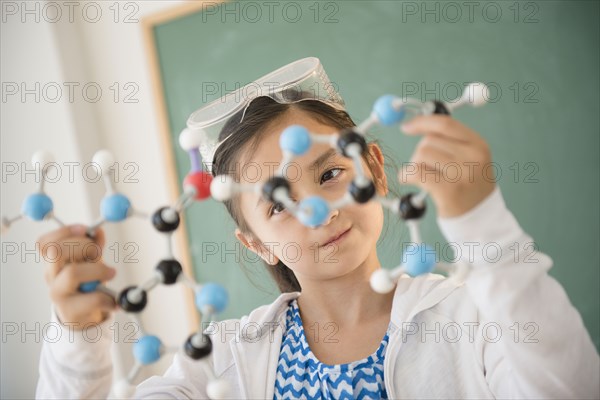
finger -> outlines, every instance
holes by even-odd
[[[37,243],[38,248],[42,255],[42,256],[46,256],[45,251],[48,247],[49,244],[60,242],[74,236],[75,237],[86,237],[90,240],[92,240],[98,244],[102,249],[105,243],[105,237],[104,232],[101,228],[97,228],[93,236],[86,236],[87,228],[83,225],[78,225],[73,225],[65,226],[50,232],[38,238]]]
[[[441,143],[433,138],[423,138],[417,146],[411,158],[410,162],[423,163],[432,166],[454,162],[456,158],[453,153],[444,148],[444,143]]]
[[[46,244],[51,243],[55,243],[60,241],[71,236],[77,235],[81,235],[85,234],[86,228],[82,225],[71,225],[65,226],[47,233],[38,238],[37,243],[39,249],[43,249]]]
[[[76,292],[80,284],[84,282],[97,281],[106,281],[112,279],[115,275],[116,272],[114,268],[109,267],[101,263],[74,263],[66,266],[57,274],[51,286],[51,292],[57,298],[65,296]]]
[[[48,274],[47,278],[51,279],[67,264],[73,262],[100,262],[102,259],[102,249],[98,244],[90,239],[83,237],[71,237],[57,242],[47,242],[41,249],[42,257],[48,264],[47,270]]]
[[[414,184],[420,186],[432,181],[441,182],[442,174],[445,165],[456,162],[447,153],[432,146],[422,146],[416,150],[408,165],[404,164],[398,175],[399,182],[402,184]]]
[[[89,234],[84,235],[98,244],[100,248],[103,248],[105,244],[105,234],[102,228],[98,227],[90,234]]]
[[[434,133],[461,141],[468,142],[481,143],[483,140],[478,133],[477,133],[450,116],[444,115],[429,115],[425,116],[418,116],[407,122],[402,125],[402,129],[405,133],[413,135],[416,134],[427,134]]]
[[[419,154],[427,150],[426,148],[430,147],[436,149],[443,154],[445,158],[451,160],[455,159],[455,155],[452,151],[451,146],[446,147],[443,142],[439,139],[439,135],[435,134],[425,136],[420,140],[415,148],[411,161],[420,159]],[[438,135],[438,138],[434,137]],[[448,142],[449,140],[445,141]]]
[[[476,150],[470,143],[468,144],[464,142],[455,140],[435,133],[433,134],[427,135],[420,140],[417,146],[417,150],[420,147],[432,147],[437,149],[448,156],[451,160],[471,160],[476,154]]]
[[[68,314],[63,317],[68,321],[62,321],[64,322],[77,321],[90,314],[91,311],[96,310],[100,310],[108,312],[113,311],[117,309],[117,304],[114,298],[103,292],[96,291],[98,292],[82,293],[76,293],[61,301],[60,306],[62,310],[68,310]]]

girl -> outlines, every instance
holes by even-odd
[[[406,134],[423,136],[411,159],[411,173],[401,173],[402,182],[416,185],[428,191],[437,209],[439,227],[447,240],[456,245],[473,268],[463,285],[435,274],[401,277],[394,291],[387,294],[375,293],[368,282],[372,273],[381,267],[375,247],[383,227],[383,212],[380,203],[355,204],[331,211],[324,224],[315,229],[304,226],[280,204],[265,201],[257,193],[244,192],[224,203],[237,226],[235,235],[247,248],[261,256],[282,293],[272,304],[260,307],[238,320],[223,321],[210,328],[213,350],[209,360],[210,374],[198,363],[179,353],[164,376],[150,378],[137,387],[135,398],[206,398],[211,374],[228,383],[230,398],[599,398],[600,360],[580,317],[560,285],[547,272],[553,263],[546,254],[523,252],[517,260],[510,248],[516,244],[526,250],[532,239],[523,231],[505,204],[498,186],[484,176],[483,169],[491,160],[490,150],[480,135],[447,115],[418,116],[401,127]],[[98,343],[86,343],[77,335],[69,340],[67,328],[58,343],[43,343],[37,397],[106,397],[110,391],[111,369],[108,329],[115,303],[103,293],[80,294],[76,291],[80,282],[112,279],[115,271],[100,261],[90,269],[82,255],[48,265],[47,276],[55,311],[53,319],[74,324],[99,323],[106,333]],[[311,132],[326,135],[355,126],[335,93],[305,95],[289,98],[276,90],[266,96],[258,96],[218,127],[218,146],[211,155],[213,176],[229,174],[239,183],[250,183],[240,171],[250,163],[264,167],[260,181],[267,181],[282,158],[278,143],[281,130],[292,124],[304,125]],[[300,172],[291,184],[291,196],[295,201],[314,194],[333,202],[345,193],[354,175],[353,162],[318,142],[294,161]],[[361,160],[380,197],[389,192],[383,155],[378,143],[370,142]],[[85,227],[72,225],[40,238],[40,249],[47,242],[79,241],[83,246],[91,240],[84,237]],[[441,166],[451,162],[463,167],[459,180],[446,178]],[[481,253],[481,247],[492,243],[501,250],[493,263]],[[291,242],[301,251],[291,257],[282,250]],[[104,238],[100,231],[95,240],[102,247]]]

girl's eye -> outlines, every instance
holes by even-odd
[[[332,168],[324,173],[321,178],[321,185],[324,181],[328,181],[335,178],[339,176],[339,175],[343,170],[343,168]],[[278,215],[286,211],[285,206],[281,203],[277,202],[272,204],[268,211],[268,216]]]
[[[324,173],[321,178],[321,182],[319,183],[323,183],[325,181],[323,180],[328,181],[338,176],[343,170],[342,168],[332,168]],[[334,174],[333,171],[338,171],[338,172]]]
[[[269,210],[269,216],[273,215],[277,215],[283,212],[285,209],[284,205],[281,203],[273,203]],[[280,209],[280,211],[276,212],[277,209]]]

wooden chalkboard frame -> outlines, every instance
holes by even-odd
[[[597,259],[597,230],[591,230],[590,221],[583,213],[598,216],[597,208],[574,207],[574,218],[566,218],[561,208],[569,199],[568,190],[580,190],[577,184],[585,183],[586,199],[591,204],[598,196],[598,186],[593,184],[598,163],[592,149],[598,147],[597,124],[586,115],[597,102],[587,83],[596,67],[590,32],[597,30],[597,23],[591,16],[598,6],[572,8],[573,14],[559,24],[557,18],[563,14],[564,5],[542,2],[545,18],[538,24],[515,24],[511,16],[497,24],[481,21],[464,30],[461,24],[450,23],[435,25],[441,29],[422,30],[423,22],[415,19],[402,24],[377,24],[384,16],[397,17],[388,6],[391,2],[362,3],[371,10],[367,15],[361,7],[340,7],[339,26],[323,25],[307,32],[306,37],[295,34],[291,39],[313,45],[308,54],[305,46],[288,46],[276,57],[263,52],[252,64],[253,68],[236,71],[206,68],[202,80],[219,80],[234,85],[240,80],[247,82],[268,70],[303,56],[318,56],[333,74],[349,107],[351,115],[364,113],[384,88],[392,93],[405,94],[404,82],[420,87],[421,97],[431,85],[460,83],[470,79],[493,83],[505,88],[503,101],[495,101],[494,110],[476,114],[466,112],[468,124],[487,138],[495,153],[495,161],[506,168],[501,184],[507,204],[519,222],[556,264],[550,272],[563,286],[582,315],[598,348],[598,301],[589,298],[583,293],[597,293],[598,272],[588,258]],[[177,60],[186,52],[170,44],[163,45],[163,31],[169,40],[177,40],[176,32],[194,33],[199,29],[217,28],[216,34],[231,33],[231,48],[238,43],[235,29],[261,26],[238,23],[233,30],[211,19],[207,24],[197,24],[204,8],[217,4],[226,4],[232,1],[199,1],[181,2],[171,8],[142,19],[161,143],[164,149],[170,199],[175,199],[180,191],[179,182],[186,171],[186,157],[178,149],[175,130],[182,128],[190,108],[188,101],[199,104],[198,91],[192,94],[187,80],[172,79],[169,60]],[[187,228],[176,232],[176,247],[186,272],[194,276],[219,280],[221,276],[238,277],[238,271],[223,263],[220,268],[197,268],[191,261],[210,235],[188,221]],[[374,33],[393,39],[412,32],[422,32],[419,41],[402,43],[403,52],[414,57],[402,57],[402,69],[391,46],[372,46],[369,35],[358,35],[349,51],[334,53],[328,47],[343,48],[345,37],[332,35],[332,42],[322,46],[322,29],[345,33],[353,20],[374,28]],[[359,64],[353,62],[356,51],[367,49],[378,59],[358,86],[354,75],[363,73]],[[425,225],[429,239],[445,243],[434,221],[435,215],[430,213]],[[394,146],[394,159],[410,159],[410,137]],[[428,46],[438,46],[441,38],[461,39],[460,47],[442,46],[438,52],[428,52]],[[581,241],[569,240],[566,245],[557,227],[584,234]],[[243,35],[244,44],[255,38],[269,39],[268,32],[256,30],[253,35]],[[529,98],[531,91],[515,97],[514,88],[526,90],[532,83],[540,97]],[[528,165],[533,165],[541,174],[539,180],[527,181]],[[399,136],[382,130],[382,142],[391,146]],[[381,255],[385,265],[395,265],[397,258],[390,253]],[[506,40],[522,44],[521,48],[504,51]],[[232,241],[230,232],[218,232],[217,240]],[[178,63],[177,67],[194,76],[189,63]],[[241,315],[251,304],[247,302],[230,317]],[[588,61],[574,66],[567,60],[579,57]],[[191,320],[197,320],[191,296],[189,298]],[[570,122],[576,117],[584,123],[575,130]],[[565,104],[557,101],[566,97],[579,99]],[[451,60],[448,69],[438,68],[444,60]],[[211,53],[195,52],[208,60]],[[573,257],[565,250],[581,250]],[[281,37],[266,42],[277,45]],[[263,301],[263,295],[250,301]],[[571,156],[574,163],[564,163]],[[232,282],[241,288],[241,281]],[[574,40],[581,45],[572,46]]]
[[[152,91],[155,107],[157,124],[165,161],[165,166],[168,183],[168,194],[170,202],[175,202],[179,196],[179,185],[175,159],[171,141],[167,106],[165,100],[165,95],[154,32],[155,27],[203,10],[208,4],[212,5],[223,2],[213,0],[203,1],[189,1],[160,12],[143,17],[141,23],[143,40],[148,62]],[[186,226],[183,218],[181,224],[174,234],[176,251],[181,254],[183,271],[187,276],[195,277]],[[193,292],[186,291],[185,298],[187,309],[188,319],[193,326],[198,326],[201,321],[195,308]]]

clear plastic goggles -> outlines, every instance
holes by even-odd
[[[345,110],[345,103],[326,74],[318,58],[310,57],[295,61],[272,72],[252,82],[237,90],[209,103],[191,114],[187,122],[188,129],[198,132],[202,138],[199,150],[201,156],[209,172],[211,171],[213,159],[216,149],[230,136],[220,137],[223,129],[232,117],[240,118],[238,123],[243,120],[246,110],[252,100],[262,96],[266,96],[281,104],[289,104],[307,100],[316,100],[324,102],[337,109]]]

